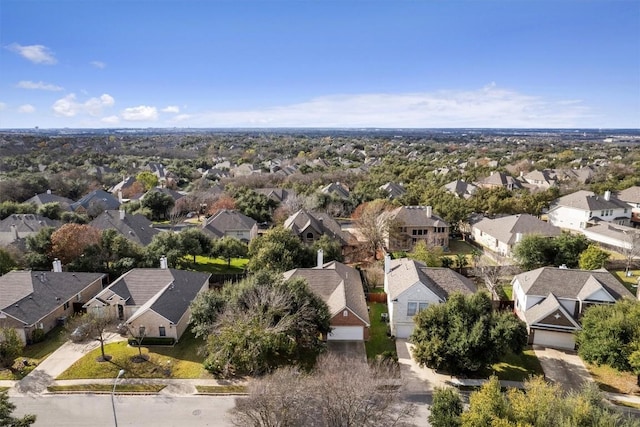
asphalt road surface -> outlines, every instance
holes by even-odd
[[[128,426],[143,427],[147,426],[162,427],[198,427],[202,426],[219,427],[232,426],[226,412],[234,406],[234,396],[146,396],[116,395],[114,400],[118,427]],[[27,413],[37,414],[36,427],[111,426],[115,425],[110,395],[70,394],[60,395],[11,396],[11,400],[17,407],[13,415],[20,416]]]

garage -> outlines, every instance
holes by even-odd
[[[414,324],[408,325],[404,324],[406,325],[397,325],[396,336],[398,338],[408,338],[412,333],[414,328]]]
[[[362,326],[336,326],[328,336],[328,340],[345,341],[350,340],[352,341],[357,340],[362,341],[364,338],[364,330]]]
[[[533,344],[547,347],[574,350],[575,348],[575,342],[574,335],[571,333],[554,331],[535,329],[531,331],[534,333]]]

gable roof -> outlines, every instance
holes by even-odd
[[[154,236],[162,231],[152,227],[154,225],[147,218],[140,214],[121,213],[120,211],[112,210],[106,210],[92,221],[88,224],[100,230],[114,229],[127,239],[143,246],[150,244]],[[123,219],[120,218],[123,214]]]
[[[402,258],[390,261],[390,269],[387,275],[389,296],[392,300],[396,298],[414,285],[419,283],[429,289],[443,301],[447,299],[452,293],[457,292],[465,294],[471,294],[476,291],[476,287],[471,280],[448,268],[437,268],[427,267],[424,263],[408,258]]]
[[[466,198],[470,198],[477,191],[477,187],[473,184],[463,181],[459,180],[455,180],[444,185],[444,188],[448,191],[460,197]]]
[[[284,223],[284,228],[290,229],[297,235],[301,234],[310,227],[320,233],[328,236],[344,245],[350,241],[350,235],[342,230],[340,225],[329,215],[325,213],[313,213],[301,209],[286,219]]]
[[[203,224],[203,229],[212,233],[218,237],[223,237],[226,232],[234,230],[248,231],[258,224],[254,219],[247,216],[236,210],[229,210],[223,209],[218,212],[207,220],[205,224]]]
[[[586,295],[581,291],[586,287],[591,290],[590,295],[593,293],[594,285],[598,284],[616,300],[626,297],[633,297],[633,294],[626,289],[618,280],[618,279],[606,270],[581,270],[550,267],[542,267],[537,269],[522,273],[515,276],[513,280],[518,282],[522,288],[525,294],[530,295],[545,296],[552,293],[559,298],[579,299],[579,295]]]
[[[564,318],[566,323],[570,324],[569,328],[580,329],[579,325],[570,313],[568,313],[560,303],[553,293],[551,293],[541,302],[533,306],[524,313],[527,325],[532,325],[542,321],[554,312],[559,312],[556,319]],[[557,327],[558,325],[552,325]]]
[[[120,202],[114,196],[107,192],[101,189],[99,189],[91,192],[84,196],[76,202],[71,205],[71,209],[74,211],[81,207],[87,210],[93,203],[98,203],[102,204],[105,210],[110,209],[116,209],[120,206]]]
[[[617,198],[621,201],[628,203],[640,203],[640,186],[633,186],[628,188],[617,193]]]
[[[38,206],[49,203],[59,203],[61,208],[64,210],[69,210],[71,205],[74,201],[65,197],[60,196],[53,194],[50,192],[43,193],[37,194],[36,195],[25,201],[25,203],[32,203]]]
[[[285,280],[298,277],[306,279],[309,288],[327,304],[332,317],[340,313],[345,309],[349,309],[355,314],[368,326],[370,325],[369,315],[360,274],[357,269],[335,261],[325,263],[322,267],[306,268],[301,268],[288,271],[284,273]]]
[[[56,228],[62,225],[62,222],[57,220],[52,220],[44,216],[33,214],[12,214],[0,221],[0,232],[8,232],[13,231],[12,225],[15,225],[15,230],[19,233],[26,233],[31,234],[36,233],[43,228],[48,227],[52,227]]]
[[[431,216],[427,216],[429,212],[430,207],[426,206],[401,206],[389,212],[384,212],[380,215],[383,217],[387,217],[396,221],[407,227],[448,227],[448,223],[432,212]]]
[[[607,201],[604,196],[597,196],[594,192],[583,190],[575,192],[559,198],[554,202],[554,206],[560,206],[569,207],[586,211],[591,211],[626,208],[628,207],[625,203],[618,200],[612,196]]]
[[[378,188],[383,191],[387,194],[390,199],[394,199],[400,197],[406,193],[406,191],[403,185],[392,182],[388,182]]]
[[[502,172],[492,172],[489,176],[479,181],[479,183],[484,185],[501,186],[507,188],[509,187],[514,188],[521,188],[522,186],[520,182],[511,176]]]
[[[349,189],[339,182],[331,183],[320,189],[320,191],[325,194],[334,194],[338,197],[342,199],[348,199],[350,194]]]
[[[10,316],[22,322],[26,325],[33,325],[62,305],[73,298],[97,280],[102,280],[106,275],[102,273],[87,273],[24,271],[12,271],[0,277],[0,310]]]
[[[137,268],[129,271],[121,276],[108,287],[93,298],[100,301],[107,301],[117,295],[125,300],[125,305],[141,307],[127,320],[129,321],[139,316],[149,308],[173,323],[177,323],[187,310],[191,302],[209,280],[211,274],[172,269]]]
[[[548,237],[552,237],[561,235],[561,230],[557,227],[528,214],[519,214],[493,219],[485,218],[473,225],[473,227],[495,238],[499,241],[511,245],[517,243],[518,234],[525,235],[530,235],[534,234]]]

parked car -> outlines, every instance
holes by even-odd
[[[90,337],[91,329],[91,325],[87,324],[82,324],[75,328],[70,335],[71,342],[78,343],[86,340]]]

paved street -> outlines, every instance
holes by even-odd
[[[116,395],[115,402],[118,426],[147,427],[198,427],[202,426],[219,427],[232,426],[226,413],[234,406],[234,396],[204,396],[146,396]],[[34,427],[63,427],[114,426],[114,421],[110,395],[71,394],[65,395],[14,396],[10,399],[18,406],[14,415],[21,415],[31,413],[38,415]]]

